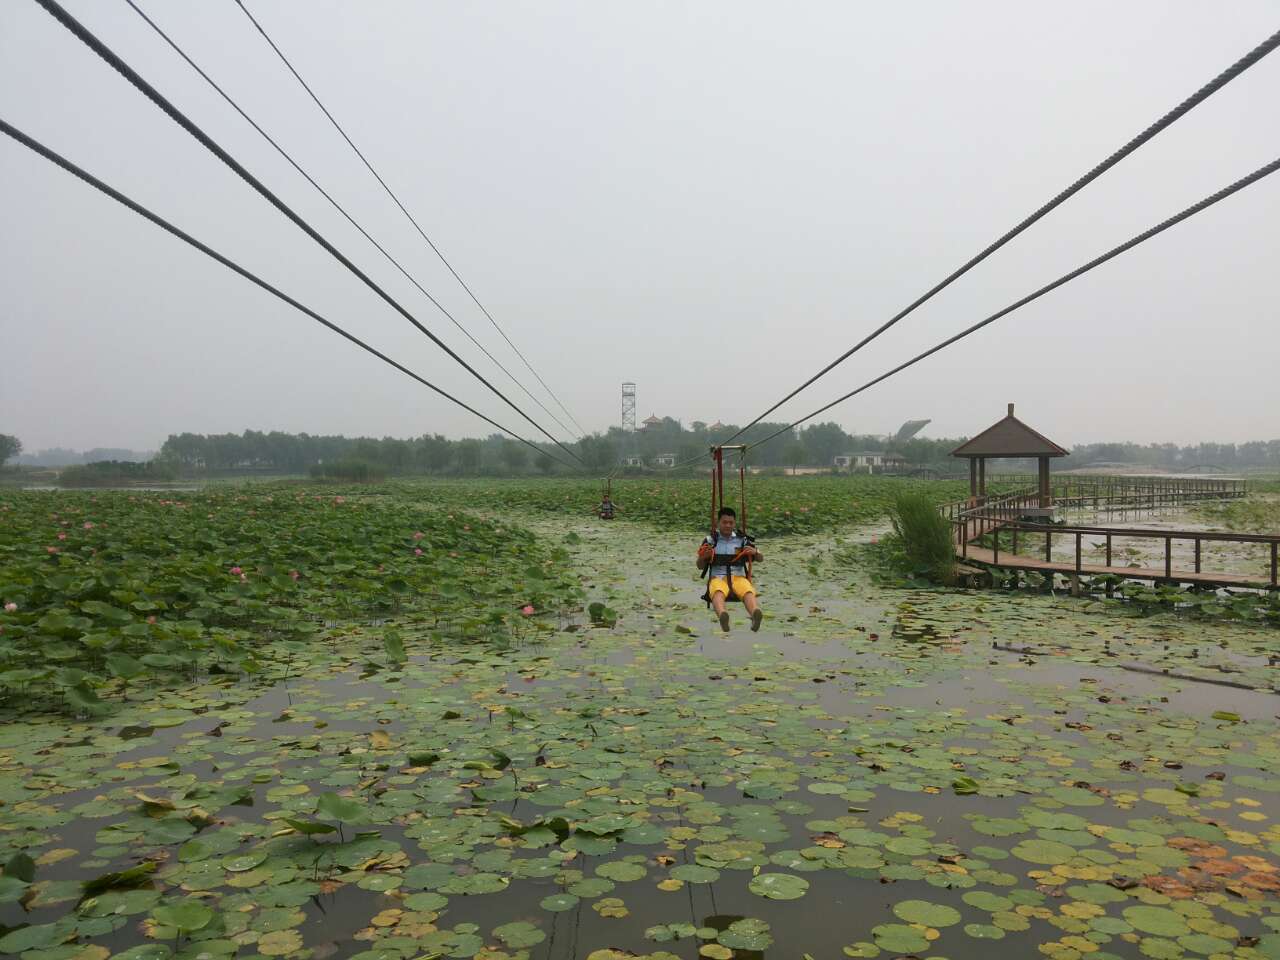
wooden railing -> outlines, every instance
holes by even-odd
[[[1280,587],[1280,535],[1233,533],[1226,532],[1103,527],[1030,523],[1018,520],[1001,519],[973,538],[974,540],[990,532],[993,563],[1000,564],[1002,531],[1009,535],[1006,541],[1009,554],[1019,554],[1019,534],[1044,537],[1044,561],[1051,564],[1054,538],[1068,537],[1074,541],[1074,573],[1083,572],[1083,537],[1102,537],[1104,541],[1104,566],[1113,567],[1113,541],[1119,537],[1163,541],[1163,571],[1166,579],[1175,579],[1176,572],[1173,567],[1173,543],[1190,541],[1193,545],[1193,574],[1200,575],[1204,573],[1202,566],[1202,543],[1223,543],[1263,545],[1269,554],[1269,589]],[[967,555],[968,541],[960,544],[962,557]],[[975,517],[968,520],[977,526],[983,518]]]
[[[1247,481],[1239,478],[1120,475],[1059,474],[1051,476],[1051,493],[1055,503],[1064,507],[1156,510],[1165,507],[1204,500],[1240,498],[1247,494]],[[1036,486],[1036,476],[1022,474],[988,474],[987,483],[1021,487]]]
[[[969,498],[944,504],[941,509],[952,525],[957,543],[961,548],[970,541],[981,537],[1004,524],[1022,519],[1030,510],[1040,507],[1039,491],[1033,488],[995,497]]]
[[[1015,556],[1019,554],[1020,540],[1043,536],[1044,563],[1053,563],[1053,539],[1066,537],[1074,541],[1074,564],[1061,564],[1081,574],[1084,565],[1083,542],[1085,537],[1103,538],[1104,566],[1112,567],[1114,539],[1129,538],[1163,541],[1163,570],[1166,578],[1174,580],[1173,548],[1174,542],[1191,542],[1193,546],[1193,575],[1204,575],[1202,560],[1204,542],[1262,545],[1269,555],[1269,573],[1266,584],[1258,577],[1258,586],[1280,587],[1280,535],[1188,530],[1171,530],[1083,525],[1065,525],[1023,520],[1030,510],[1039,506],[1038,491],[1024,490],[1009,495],[984,499],[972,498],[943,505],[941,509],[950,522],[960,559],[968,559],[969,544],[989,536],[993,563],[1000,564],[1002,547]],[[1229,485],[1221,496],[1238,496]],[[1202,491],[1198,499],[1207,498],[1207,491]]]

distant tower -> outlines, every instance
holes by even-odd
[[[636,429],[636,383],[624,382],[622,386],[622,431],[629,433],[634,433]]]

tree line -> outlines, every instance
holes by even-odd
[[[568,472],[551,459],[499,434],[453,441],[438,433],[409,438],[298,434],[247,430],[239,434],[173,434],[166,439],[155,459],[182,475],[283,474],[341,475],[340,465],[373,475],[448,474],[472,475],[549,474]],[[945,473],[963,470],[948,454],[966,438],[914,438],[904,441],[847,432],[830,421],[787,432],[751,451],[749,461],[755,467],[831,467],[835,456],[863,452],[897,453],[912,467],[929,467]],[[1183,446],[1172,444],[1102,443],[1077,445],[1057,468],[1073,468],[1099,463],[1158,467],[1174,471],[1196,467],[1220,467],[1226,470],[1280,469],[1280,439],[1237,444],[1205,443]],[[668,417],[631,434],[614,427],[571,444],[593,475],[606,475],[626,460],[638,460],[648,470],[660,456],[689,461],[737,431],[737,426],[695,422],[687,427]],[[148,459],[130,452],[103,448],[79,453],[57,449],[54,460],[44,463],[38,454],[19,457],[16,462],[44,466]],[[747,430],[737,442],[754,443],[786,425],[763,422]],[[23,450],[17,437],[0,434],[0,465]],[[1002,463],[1005,469],[1030,468],[1030,464]],[[551,444],[540,447],[564,458]]]
[[[374,465],[386,474],[487,474],[558,473],[567,471],[553,460],[497,433],[482,439],[451,440],[437,433],[404,439],[246,431],[242,434],[172,434],[160,449],[159,458],[177,465],[185,473],[325,473],[315,468],[343,463]],[[625,460],[637,460],[650,469],[660,456],[684,462],[706,452],[711,444],[736,432],[734,425],[712,429],[703,423],[687,428],[669,419],[630,434],[616,427],[603,434],[592,434],[570,445],[594,474],[608,473]],[[756,467],[831,467],[834,456],[851,452],[892,450],[918,462],[935,462],[961,441],[916,439],[895,446],[878,437],[851,435],[835,423],[822,423],[782,435],[752,451],[749,462]],[[785,424],[760,423],[746,432],[737,442],[751,443],[769,435]],[[563,459],[563,454],[548,443],[538,448]]]

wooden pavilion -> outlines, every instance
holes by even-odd
[[[986,497],[986,461],[990,459],[1037,459],[1038,465],[1039,509],[1037,515],[1048,517],[1052,515],[1052,501],[1049,472],[1049,458],[1068,456],[1069,452],[1030,427],[1014,416],[1014,403],[1009,403],[1007,416],[952,451],[951,456],[969,459],[971,497],[976,505],[984,502]]]

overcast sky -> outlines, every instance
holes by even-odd
[[[639,417],[748,421],[1277,29],[1275,2],[990,3],[531,2],[453,3],[247,0],[251,9],[561,399],[590,431],[618,423],[620,382],[638,383]],[[6,138],[0,138],[0,431],[41,446],[156,448],[169,433],[255,429],[379,435],[484,435],[489,428]],[[996,419],[1010,400],[1029,423],[1060,442],[1244,440],[1280,437],[1280,330],[1275,282],[1280,253],[1280,173],[831,412],[851,432],[892,432],[905,418],[932,417],[926,436],[970,435]],[[30,0],[0,3],[0,115],[518,432],[532,430]],[[1274,53],[782,410],[797,417],[1280,155],[1280,53]],[[230,0],[137,1],[516,374],[553,405]],[[561,432],[184,64],[122,0],[63,0],[70,10],[438,334],[555,432]]]

